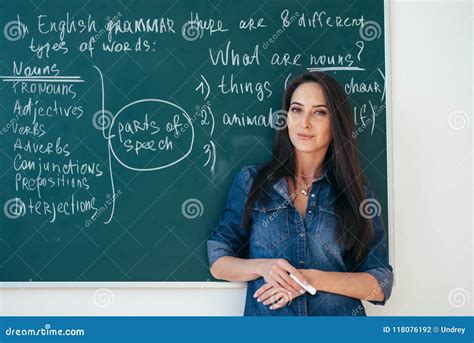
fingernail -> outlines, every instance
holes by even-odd
[[[273,306],[268,307],[272,310],[273,310]]]
[[[255,299],[257,297],[257,293],[254,293],[253,296]]]
[[[261,300],[259,299],[257,299],[257,302],[261,302]]]

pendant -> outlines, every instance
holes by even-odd
[[[308,194],[306,190],[302,189],[301,192],[303,195],[308,196]]]

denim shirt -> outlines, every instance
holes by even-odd
[[[388,253],[386,235],[382,218],[380,214],[372,219],[376,238],[365,259],[357,266],[349,266],[343,259],[344,249],[335,242],[338,219],[334,209],[335,195],[326,168],[321,176],[312,182],[306,213],[303,219],[291,200],[286,177],[281,178],[273,183],[269,194],[270,200],[263,205],[258,199],[251,208],[251,227],[246,229],[242,227],[242,216],[246,200],[255,177],[264,165],[251,165],[241,169],[235,177],[229,190],[226,204],[220,219],[207,243],[209,267],[220,257],[227,256],[254,259],[265,259],[284,258],[297,269],[317,269],[325,271],[350,272],[367,272],[374,276],[384,293],[384,301],[368,300],[373,304],[384,305],[390,296],[393,282],[393,268],[388,262]],[[292,300],[284,307],[274,310],[253,298],[254,292],[266,283],[264,278],[260,277],[247,283],[246,298],[244,316],[366,316],[365,308],[359,299],[318,290],[314,296],[307,292]],[[366,198],[374,198],[374,193],[365,185]]]

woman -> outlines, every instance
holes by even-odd
[[[283,98],[282,106],[286,125],[277,130],[274,138],[272,160],[262,165],[245,166],[237,175],[230,188],[226,205],[219,223],[207,243],[210,269],[214,278],[236,282],[248,282],[244,315],[316,316],[321,315],[367,315],[360,298],[383,306],[390,296],[393,282],[393,270],[388,261],[386,233],[380,213],[365,213],[367,203],[377,204],[374,194],[367,185],[359,164],[356,146],[352,133],[354,129],[353,118],[348,100],[342,88],[332,77],[320,72],[305,73],[288,83]],[[291,278],[290,274],[318,290],[313,296]]]

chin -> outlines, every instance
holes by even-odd
[[[317,147],[304,145],[298,144],[299,145],[294,145],[295,149],[296,150],[300,152],[309,153],[311,153],[317,151],[318,149]]]

